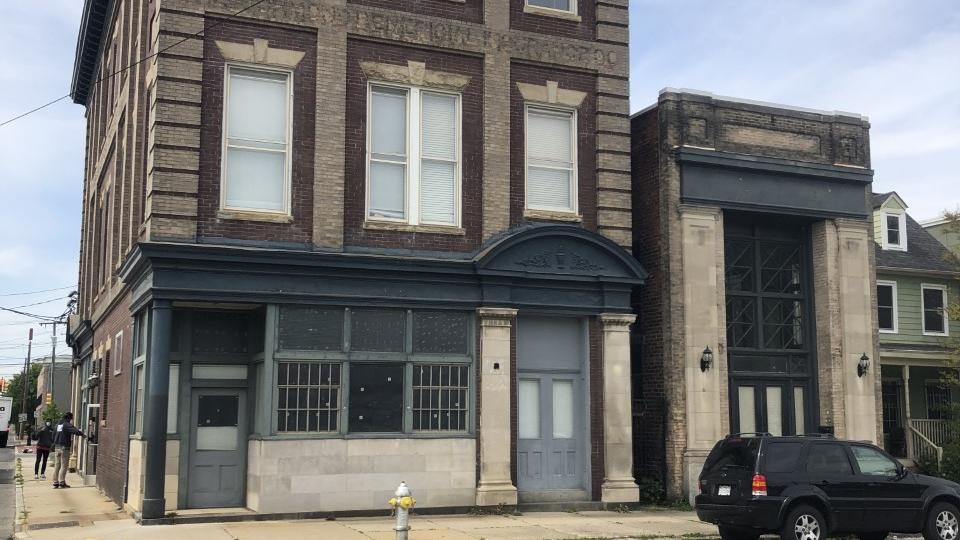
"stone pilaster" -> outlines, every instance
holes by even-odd
[[[611,503],[639,502],[639,489],[633,477],[633,451],[630,362],[630,341],[629,326],[637,319],[635,314],[602,314],[600,318],[602,325],[602,341],[604,437],[604,479],[601,489],[601,501]]]
[[[510,53],[500,48],[493,48],[485,52],[483,81],[484,87],[483,113],[484,126],[483,179],[483,213],[482,236],[484,240],[509,228],[510,212],[510,76]],[[487,28],[499,32],[509,32],[509,9],[494,2],[484,2],[484,15]]]
[[[476,502],[477,506],[512,505],[517,504],[517,490],[511,479],[511,464],[510,425],[511,397],[510,393],[511,377],[511,332],[517,310],[502,308],[481,308],[477,310],[480,323],[480,362],[481,366],[480,389],[480,417],[478,430],[480,450],[480,473],[477,490]]]
[[[346,87],[345,83],[347,59],[347,32],[341,25],[317,28],[316,110],[315,115],[316,137],[318,142],[315,146],[313,213],[313,235],[315,247],[337,250],[343,247],[343,230],[345,171]],[[328,1],[327,9],[345,8],[345,0]]]
[[[721,307],[725,305],[722,214],[718,208],[682,205],[680,211],[682,246],[682,304],[684,312],[683,345],[675,351],[683,365],[687,427],[687,445],[683,455],[684,494],[690,498],[697,493],[696,484],[704,461],[716,441],[725,435],[728,418],[724,404],[727,399],[725,339],[725,322]],[[714,352],[714,365],[705,371],[701,369],[701,356],[707,346]]]

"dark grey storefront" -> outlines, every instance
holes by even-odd
[[[449,254],[316,253],[258,248],[160,243],[142,243],[121,271],[132,288],[138,340],[149,344],[134,367],[138,382],[132,392],[134,438],[145,446],[141,511],[146,518],[163,516],[166,496],[171,496],[171,466],[164,467],[168,439],[179,443],[176,506],[166,500],[166,508],[246,506],[265,482],[245,474],[247,445],[287,440],[347,442],[363,439],[401,439],[476,438],[478,434],[478,307],[513,308],[524,316],[557,317],[585,328],[587,319],[602,314],[630,313],[630,290],[641,284],[646,274],[629,254],[604,237],[575,226],[536,225],[522,227],[491,240],[479,252],[455,259]],[[575,463],[568,483],[587,492],[590,472],[588,415],[573,412],[563,417],[562,439],[548,444],[569,446]],[[536,370],[516,377],[552,377],[561,395],[577,399],[576,412],[587,398],[585,333],[580,364],[547,369],[520,358],[519,368]],[[517,481],[536,490],[543,484]],[[539,411],[546,423],[549,403]]]

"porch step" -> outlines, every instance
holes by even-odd
[[[918,472],[919,468],[917,464],[913,459],[907,458],[897,458],[900,463],[907,469],[913,472]]]

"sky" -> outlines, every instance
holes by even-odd
[[[960,1],[942,0],[631,0],[631,110],[637,111],[653,103],[663,87],[699,89],[721,95],[813,108],[860,113],[870,118],[874,191],[897,191],[907,203],[912,216],[923,221],[960,206],[960,30]],[[44,316],[63,313],[67,295],[77,281],[84,144],[84,109],[68,99],[0,128],[0,307],[12,308],[38,303],[21,309]],[[82,0],[7,1],[0,6],[0,122],[69,93]],[[16,314],[0,311],[0,377],[8,377],[23,365],[28,328],[35,328],[34,357],[50,354],[50,330]],[[61,326],[58,353],[66,351]]]

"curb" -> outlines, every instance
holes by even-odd
[[[24,480],[22,470],[22,458],[17,457],[15,461],[14,475],[15,491],[15,504],[16,508],[15,513],[14,538],[21,539],[30,538],[30,534],[26,532],[28,517],[28,511],[25,505],[24,490]]]

